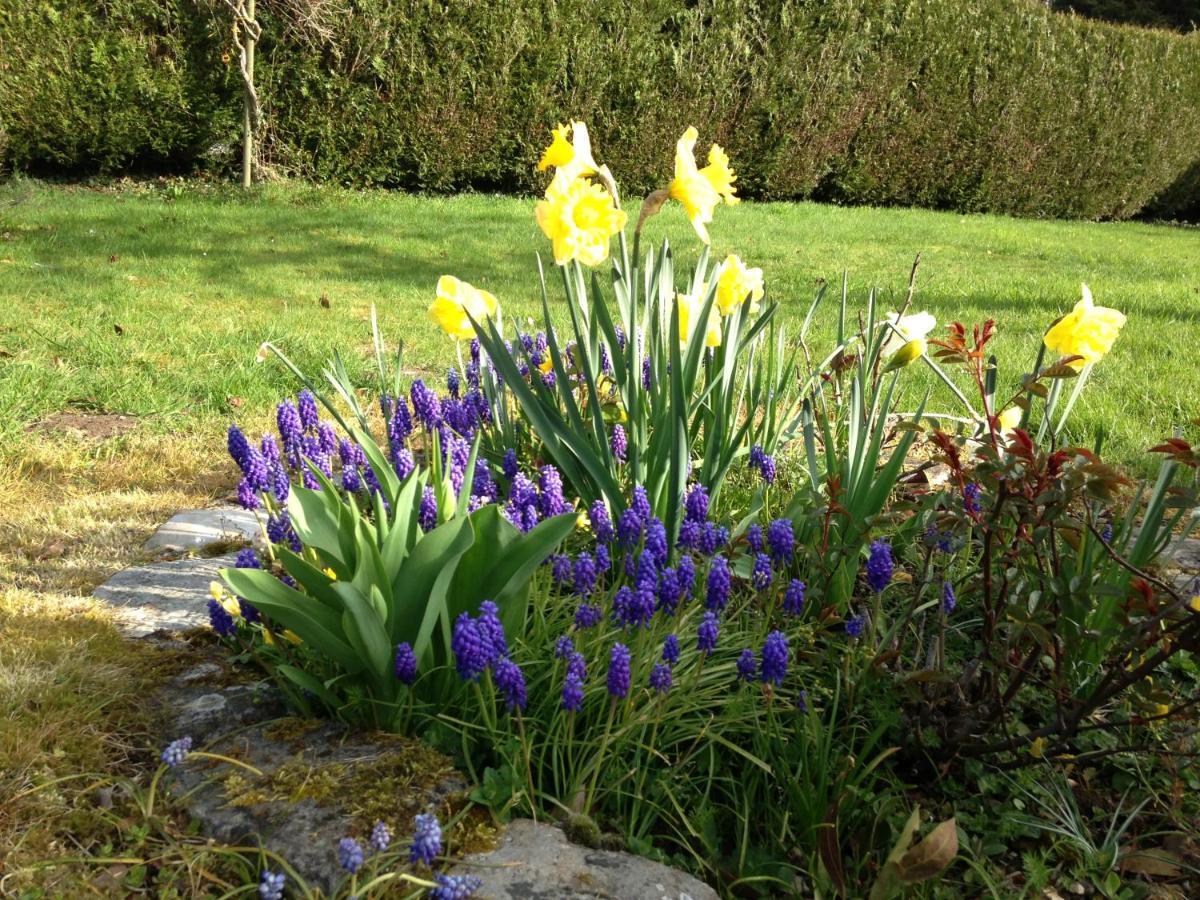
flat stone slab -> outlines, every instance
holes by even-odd
[[[557,826],[525,820],[516,820],[509,824],[497,848],[490,852],[466,856],[454,869],[455,874],[472,874],[484,880],[478,896],[492,900],[674,900],[717,900],[717,893],[698,879],[662,864],[629,853],[592,849],[571,843]]]
[[[262,530],[256,513],[234,506],[222,506],[208,509],[187,510],[178,513],[160,527],[145,543],[144,549],[148,551],[196,551],[218,543],[244,540],[252,542],[262,540]]]
[[[93,596],[113,607],[122,631],[133,637],[147,637],[159,631],[180,632],[208,626],[207,602],[210,582],[219,580],[218,569],[235,565],[236,554],[210,558],[189,558],[124,569],[95,589]]]

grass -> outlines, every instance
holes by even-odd
[[[233,484],[221,433],[231,417],[258,431],[279,397],[296,389],[280,365],[254,362],[260,341],[273,339],[311,371],[337,346],[357,373],[365,373],[370,345],[368,310],[375,304],[388,337],[405,339],[411,371],[433,375],[452,359],[452,346],[423,316],[438,275],[450,272],[497,293],[510,317],[536,314],[538,294],[532,253],[545,248],[526,200],[474,196],[431,198],[277,185],[246,195],[225,188],[153,183],[101,189],[13,180],[0,187],[0,490],[0,670],[0,878],[47,857],[146,856],[128,824],[137,804],[119,791],[113,809],[95,805],[95,786],[145,774],[161,741],[140,699],[165,662],[148,653],[130,653],[104,613],[86,598],[110,573],[136,560],[143,539],[174,510],[209,503]],[[917,305],[944,321],[998,319],[1002,383],[1031,363],[1043,328],[1077,299],[1079,281],[1088,280],[1099,302],[1125,310],[1130,320],[1111,357],[1099,365],[1073,419],[1081,440],[1102,424],[1109,432],[1109,457],[1140,467],[1143,449],[1195,414],[1200,378],[1193,351],[1200,338],[1200,231],[1152,225],[1040,222],[906,210],[842,209],[809,204],[745,205],[718,212],[713,251],[736,252],[763,269],[787,321],[798,324],[817,285],[848,270],[852,292],[878,285],[892,303],[901,300],[914,253],[922,253]],[[97,866],[74,862],[17,879],[20,888],[41,884],[54,897],[98,893]],[[133,428],[107,439],[52,427],[63,413],[120,412],[134,417]],[[647,227],[650,237],[669,236],[684,261],[694,258],[696,244],[678,209],[670,209]],[[114,891],[131,872],[104,868]],[[97,777],[31,790],[83,772]],[[821,320],[816,338],[829,338],[831,323]],[[914,371],[910,395],[927,382]]]

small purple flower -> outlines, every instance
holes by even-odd
[[[868,584],[873,592],[880,593],[885,589],[892,579],[894,570],[894,564],[890,544],[882,539],[872,542],[866,568]]]
[[[327,455],[333,454],[338,448],[338,440],[335,429],[329,422],[319,422],[317,428],[317,435],[318,443],[322,452]]]
[[[548,465],[541,469],[539,480],[539,510],[542,516],[546,518],[559,515],[568,511],[569,507],[564,498],[562,477],[554,466]]]
[[[628,446],[628,440],[625,430],[620,423],[614,424],[610,439],[610,445],[613,456],[620,462],[625,462],[627,458]]]
[[[423,531],[428,532],[436,528],[438,517],[438,508],[435,493],[432,487],[427,485],[423,491],[418,513],[418,522]]]
[[[461,377],[459,371],[452,367],[447,370],[447,390],[451,397],[458,398],[460,392],[461,382]]]
[[[643,358],[642,369],[642,385],[644,390],[648,391],[651,389],[652,381],[651,366],[649,356]]]
[[[220,637],[232,637],[237,631],[236,624],[232,616],[221,603],[211,597],[208,601],[208,610],[210,626]]]
[[[689,599],[692,597],[694,589],[696,573],[694,561],[690,555],[683,554],[679,560],[676,571],[679,588],[683,595]]]
[[[227,449],[230,456],[242,472],[246,472],[249,458],[252,448],[246,436],[236,424],[230,424],[227,433]]]
[[[704,527],[697,545],[697,551],[706,556],[711,556],[726,545],[729,539],[729,532],[727,528],[708,522]]]
[[[863,633],[865,625],[865,617],[861,615],[856,614],[845,620],[845,631],[848,636],[853,639],[857,639],[861,637]]]
[[[945,614],[949,614],[953,612],[957,604],[956,596],[951,582],[948,580],[943,583],[942,600],[942,609]]]
[[[575,646],[572,639],[569,635],[563,634],[556,640],[554,650],[554,657],[557,659],[567,659],[575,653]]]
[[[316,400],[312,392],[305,388],[300,391],[298,397],[298,405],[299,417],[305,431],[310,431],[317,428],[319,417],[319,412]]]
[[[277,406],[276,422],[284,447],[285,453],[290,457],[294,457],[299,451],[303,429],[300,416],[295,405],[289,400],[285,400]]]
[[[1110,521],[1105,524],[1105,525],[1100,537],[1105,544],[1111,544],[1113,536],[1113,523]]]
[[[793,616],[798,616],[802,614],[805,601],[806,583],[798,579],[792,579],[785,591],[782,606],[784,612]]]
[[[599,624],[603,616],[602,608],[597,604],[581,603],[576,612],[574,621],[576,629],[585,630],[594,627]]]
[[[237,489],[238,504],[245,510],[253,511],[259,509],[260,505],[258,495],[253,486],[248,478],[242,478],[239,482]]]
[[[586,680],[587,674],[586,660],[583,654],[576,652],[568,659],[567,670],[568,676],[574,676],[582,682]]]
[[[707,521],[709,506],[709,495],[704,485],[696,484],[688,492],[685,502],[685,512],[686,520],[691,522],[700,523]]]
[[[672,568],[664,568],[661,573],[656,594],[657,599],[656,609],[669,616],[673,616],[677,609],[682,593],[676,570]]]
[[[657,566],[661,567],[665,565],[668,559],[669,553],[668,541],[665,526],[659,518],[652,516],[646,529],[645,550],[652,556]]]
[[[249,623],[256,623],[261,621],[261,615],[258,609],[246,600],[238,596],[237,600],[240,614],[245,621]]]
[[[652,514],[651,508],[646,490],[642,485],[634,485],[632,492],[630,508],[634,510],[642,521],[645,522],[649,520]]]
[[[193,742],[191,736],[184,736],[169,743],[162,752],[160,758],[162,762],[172,768],[178,767],[186,759],[192,748]]]
[[[552,580],[557,584],[566,585],[572,581],[573,573],[571,560],[569,556],[565,554],[560,553],[552,555],[550,559]]]
[[[749,647],[742,650],[737,662],[737,675],[739,680],[750,681],[754,680],[757,675],[757,662],[753,651]]]
[[[732,578],[730,568],[726,559],[721,556],[715,556],[712,561],[707,578],[706,607],[710,610],[718,612],[724,610],[729,600],[732,583]]]
[[[963,506],[965,511],[969,514],[975,515],[980,512],[980,508],[979,498],[982,486],[978,483],[968,483],[963,489]]]
[[[789,656],[789,647],[787,638],[781,631],[775,630],[770,633],[764,643],[761,654],[762,662],[762,680],[780,686],[787,672]]]
[[[593,591],[596,585],[598,575],[595,561],[589,552],[583,551],[578,554],[574,564],[573,575],[573,586],[575,593],[581,596],[587,596]]]
[[[618,519],[616,534],[621,543],[627,546],[633,546],[639,541],[645,522],[636,510],[631,507],[623,510]]]
[[[504,454],[501,468],[506,479],[510,481],[515,478],[519,470],[517,454],[516,450],[512,448],[507,448]]]
[[[807,696],[807,690],[800,690],[797,695],[796,700],[796,707],[798,712],[803,713],[808,713]]]
[[[485,670],[490,662],[492,650],[490,643],[481,633],[477,622],[467,613],[463,612],[457,617],[453,631],[451,647],[456,659],[456,668],[461,678],[468,681],[476,681]]]
[[[364,862],[364,852],[362,847],[354,838],[347,837],[340,840],[337,850],[337,855],[339,866],[348,873],[355,874]]]
[[[507,708],[510,712],[525,709],[527,701],[526,682],[522,671],[516,663],[505,657],[498,660],[494,666],[494,678],[496,686],[504,700]]]
[[[792,521],[783,517],[772,521],[767,528],[766,538],[768,547],[773,560],[784,563],[790,563],[793,558],[795,541]]]
[[[442,422],[441,404],[435,392],[426,386],[422,379],[415,379],[410,388],[410,397],[414,414],[418,420],[430,431],[435,430]]]
[[[680,645],[676,634],[672,633],[667,636],[664,642],[662,653],[662,658],[667,664],[674,665],[678,661],[680,654]]]
[[[776,465],[773,457],[767,455],[760,445],[754,445],[751,449],[749,456],[750,467],[758,470],[763,480],[768,486],[774,482],[776,475]]]
[[[764,541],[763,529],[759,524],[755,523],[750,525],[746,532],[746,541],[751,551],[757,554],[763,552]]]
[[[604,500],[595,500],[589,510],[589,519],[597,541],[603,544],[611,543],[615,535],[611,518]]]
[[[671,667],[665,664],[659,663],[652,668],[649,678],[650,687],[657,692],[661,694],[665,694],[670,690],[672,683]]]
[[[537,503],[538,499],[536,489],[530,480],[523,474],[518,472],[511,481],[510,485],[508,502],[505,509],[506,516],[519,531],[527,532],[537,524],[540,518]]]
[[[272,467],[281,462],[281,456],[279,447],[273,436],[269,435],[263,435],[260,442],[260,451],[264,459]]]
[[[561,704],[563,709],[569,712],[577,712],[582,706],[584,697],[583,684],[582,680],[573,673],[568,673],[564,681],[561,698]]]
[[[607,572],[611,567],[611,561],[608,546],[604,544],[598,544],[595,549],[595,560],[597,571],[601,574]]]
[[[406,685],[411,685],[415,682],[418,672],[418,663],[411,645],[407,642],[402,642],[396,646],[394,669],[397,679]]]
[[[508,647],[503,626],[500,620],[498,607],[492,600],[483,600],[480,605],[479,609],[478,628],[481,635],[488,643],[491,649],[489,664],[502,657],[508,657]]]
[[[630,665],[631,656],[629,649],[623,644],[617,643],[612,646],[610,654],[610,662],[607,680],[607,687],[609,694],[615,698],[624,698],[629,694],[631,676]]]
[[[479,889],[482,885],[482,881],[479,877],[471,875],[448,875],[440,873],[435,876],[436,887],[432,888],[427,895],[428,900],[469,900]]]
[[[704,523],[697,522],[686,519],[680,523],[679,537],[677,543],[678,547],[685,550],[693,550],[698,549],[701,541],[704,529]]]
[[[719,635],[719,619],[714,612],[709,611],[705,613],[698,628],[697,635],[697,651],[707,654],[712,653],[717,644]]]
[[[635,578],[635,586],[640,590],[653,592],[656,588],[658,582],[659,570],[656,560],[650,552],[644,551],[637,559]]]
[[[442,851],[442,832],[436,816],[432,814],[420,814],[414,817],[414,830],[409,857],[412,864],[420,862],[430,866]]]
[[[238,552],[235,561],[235,567],[241,569],[261,569],[262,565],[257,553],[253,548],[246,548]]]
[[[402,481],[407,480],[412,474],[416,467],[414,457],[411,451],[406,448],[401,448],[395,452],[393,466],[397,477]],[[373,479],[374,474],[372,471],[367,479],[369,485]]]
[[[283,873],[274,873],[265,869],[261,874],[258,890],[259,900],[283,900],[286,878]]]
[[[772,580],[771,558],[765,553],[760,552],[756,555],[751,577],[751,581],[754,587],[759,590],[765,590],[770,584]]]
[[[384,821],[377,821],[372,829],[369,840],[369,844],[372,849],[377,852],[383,852],[387,850],[391,843],[392,839],[392,832]]]

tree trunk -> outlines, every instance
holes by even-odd
[[[245,40],[246,55],[245,68],[245,75],[247,79],[244,106],[243,187],[248,188],[252,185],[254,146],[254,124],[252,112],[253,99],[251,95],[254,70],[255,40],[252,33],[247,33]],[[246,0],[246,19],[251,22],[255,22],[255,0]]]

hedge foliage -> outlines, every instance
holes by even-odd
[[[629,195],[660,185],[669,172],[674,139],[689,122],[728,148],[740,171],[742,192],[752,196],[908,204],[1037,215],[1123,218],[1148,208],[1163,216],[1195,205],[1200,188],[1200,36],[1115,26],[1051,12],[1032,0],[514,0],[258,0],[264,35],[257,71],[265,115],[264,155],[277,172],[316,179],[444,191],[468,188],[531,191],[542,181],[533,168],[552,123],[581,116]],[[0,0],[0,163],[12,167],[111,171],[172,161],[231,165],[240,129],[240,99],[226,14],[220,0]]]

